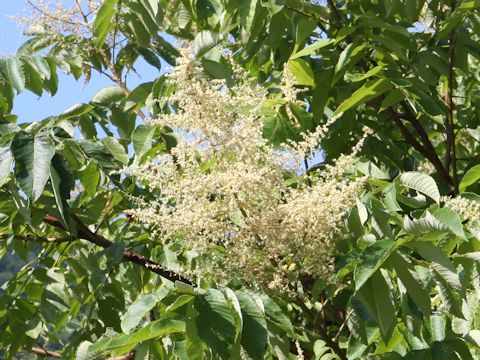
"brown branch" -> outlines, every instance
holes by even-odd
[[[181,275],[165,269],[162,265],[155,262],[136,252],[124,250],[123,260],[137,264],[173,282],[178,281],[191,285],[195,285],[192,282]],[[78,239],[83,239],[89,242],[97,245],[103,248],[108,248],[114,243],[101,235],[93,232],[76,216],[72,216],[72,218],[75,222],[77,229],[77,235]],[[49,224],[59,229],[66,230],[59,220],[49,214],[44,217],[44,222]]]
[[[410,122],[417,132],[422,140],[423,148],[422,154],[432,163],[442,179],[448,184],[452,186],[454,185],[449,173],[448,168],[445,168],[440,159],[428,135],[423,127],[417,119],[415,115],[406,102],[404,101],[402,105],[406,111],[400,116],[406,120]]]
[[[45,349],[42,347],[32,347],[29,351],[38,355],[46,357],[60,358],[63,356],[58,352]]]

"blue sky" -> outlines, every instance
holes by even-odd
[[[82,77],[77,81],[71,76],[66,76],[59,70],[59,89],[54,98],[45,93],[40,99],[37,95],[26,91],[18,95],[15,100],[13,113],[19,116],[19,122],[28,122],[37,121],[49,116],[59,114],[73,105],[82,102],[88,102],[96,92],[103,88],[112,84],[111,80],[96,74],[92,74],[91,80],[86,86]],[[15,54],[15,50],[27,39],[23,34],[23,28],[14,20],[9,17],[14,16],[28,16],[29,10],[25,0],[0,0],[0,56],[10,56]],[[129,80],[129,86],[133,87],[141,83],[149,81],[159,76],[158,70],[143,62],[139,62],[137,69],[139,76],[132,74]]]

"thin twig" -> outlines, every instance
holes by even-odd
[[[100,48],[98,51],[106,65],[110,70],[112,74],[112,78],[122,90],[127,97],[130,93],[130,92],[127,87],[126,84],[116,70],[114,65],[113,65],[104,49]],[[146,117],[140,109],[136,109],[135,112],[143,121],[146,121]]]
[[[41,9],[30,0],[26,0],[26,1],[32,8],[40,13],[44,16],[47,17],[56,22],[60,21],[59,20],[58,18]],[[87,26],[88,24],[83,23],[79,21],[72,21],[70,20],[62,19],[61,22],[72,25],[77,26]]]

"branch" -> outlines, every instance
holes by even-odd
[[[313,15],[309,14],[305,11],[303,9],[295,8],[291,6],[287,5],[284,5],[284,8],[293,12],[301,15],[311,19],[317,22],[317,24],[322,31],[327,34],[327,32],[325,26],[326,25],[330,26],[330,25],[326,20]]]
[[[63,356],[58,352],[45,349],[42,347],[32,347],[30,351],[31,352],[41,356],[47,357],[60,358]]]
[[[78,9],[80,13],[86,24],[90,23],[89,22],[88,18],[84,11],[83,10],[81,5],[80,0],[76,0],[77,9]]]
[[[339,28],[340,28],[343,26],[342,21],[340,14],[337,9],[333,1],[334,0],[327,0],[327,5],[332,13],[337,23]]]
[[[136,252],[124,250],[123,260],[137,264],[173,282],[179,281],[193,286],[192,282],[181,275],[165,269],[162,265],[155,262]],[[103,248],[108,248],[114,243],[99,234],[92,232],[77,216],[72,216],[72,218],[75,222],[77,227],[77,235],[78,239],[83,239],[89,242],[97,245]],[[66,230],[60,221],[51,215],[46,215],[44,218],[44,222],[49,224],[59,229]]]
[[[117,84],[122,90],[127,97],[130,93],[130,92],[127,87],[126,84],[116,70],[114,65],[113,65],[104,49],[100,48],[98,51],[106,65],[110,70],[112,73],[112,77]],[[146,121],[146,117],[140,109],[136,109],[135,112],[143,121]]]
[[[449,173],[448,168],[445,168],[437,154],[433,145],[425,130],[418,120],[413,112],[405,101],[403,101],[402,104],[406,112],[401,115],[401,117],[410,122],[418,133],[422,141],[423,145],[422,147],[423,149],[421,153],[433,164],[436,170],[444,181],[448,184],[452,186],[454,185]]]

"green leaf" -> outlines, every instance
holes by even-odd
[[[10,149],[11,145],[10,143],[6,143],[8,144],[4,144],[0,145],[0,185],[4,183],[5,180],[10,173],[12,169],[13,162],[13,158],[12,153]]]
[[[0,72],[3,76],[15,89],[18,93],[22,92],[25,88],[26,81],[25,76],[23,72],[22,65],[20,61],[17,57],[13,57],[5,59],[0,59]]]
[[[366,248],[362,253],[360,261],[354,271],[355,291],[358,291],[383,264],[396,247],[396,242],[389,240],[381,240]]]
[[[395,252],[389,257],[389,264],[395,271],[407,291],[407,295],[412,298],[415,303],[422,312],[424,316],[429,317],[431,310],[430,297],[427,291],[420,285],[420,281],[414,277],[415,272],[412,265],[407,262],[399,253]]]
[[[344,112],[362,103],[364,103],[377,97],[381,95],[390,89],[392,85],[388,80],[384,79],[380,79],[376,80],[370,80],[366,82],[363,86],[356,91],[335,110],[334,116]]]
[[[221,38],[219,34],[213,31],[209,30],[205,30],[200,32],[195,36],[194,43],[194,50],[195,56],[200,57],[207,53],[209,51],[216,45],[217,45]]]
[[[47,181],[50,175],[50,163],[55,153],[55,147],[50,137],[42,133],[35,136],[22,132],[16,134],[12,143],[11,148],[15,161],[15,174],[20,187],[29,197],[34,202],[40,197]]]
[[[97,166],[93,160],[90,160],[85,168],[80,173],[80,180],[85,189],[85,192],[91,196],[95,196],[97,189],[100,179],[100,175],[99,170]]]
[[[111,110],[110,122],[117,127],[119,134],[120,138],[127,140],[129,140],[135,128],[135,114],[123,111],[116,107],[112,107]]]
[[[294,59],[299,58],[305,56],[309,56],[316,51],[331,44],[335,42],[335,40],[333,39],[322,39],[318,41],[299,51],[291,56],[290,59]]]
[[[265,316],[262,310],[251,294],[243,291],[236,291],[235,294],[240,304],[242,313],[243,323],[241,338],[241,345],[251,359],[258,359],[262,360],[264,357],[263,355],[267,346],[268,339],[267,326]]]
[[[462,222],[459,215],[454,211],[448,208],[442,208],[434,211],[433,216],[450,230],[454,234],[461,237],[465,238],[465,234],[463,228]]]
[[[185,323],[182,321],[170,319],[167,318],[154,321],[148,324],[144,327],[130,334],[122,334],[114,337],[101,340],[92,345],[88,349],[88,353],[92,355],[96,358],[106,354],[119,355],[124,355],[134,348],[140,343],[152,339],[168,335],[179,333],[183,333],[185,330]]]
[[[380,111],[383,111],[393,105],[403,100],[405,97],[404,93],[400,90],[396,89],[394,89],[388,93],[382,101],[380,109]]]
[[[430,233],[435,231],[442,232],[446,232],[450,229],[439,220],[434,217],[431,213],[427,211],[424,217],[419,219],[415,219],[411,220],[406,214],[404,218],[404,223],[403,225],[404,229],[407,233],[419,235],[419,234]]]
[[[182,307],[190,302],[194,299],[194,296],[192,295],[184,294],[180,296],[164,310],[167,312],[172,312]]]
[[[50,180],[52,185],[57,206],[62,218],[64,225],[68,228],[70,227],[69,216],[69,206],[67,201],[70,199],[70,192],[74,184],[71,174],[62,160],[59,155],[55,155],[52,159],[50,167]]]
[[[379,65],[375,67],[369,70],[369,71],[362,75],[353,79],[352,81],[355,82],[362,81],[367,79],[371,77],[380,73],[384,68],[384,66],[383,65]]]
[[[160,288],[159,290],[153,293],[145,294],[139,297],[128,307],[127,311],[124,315],[121,322],[121,327],[123,332],[128,334],[136,327],[137,327],[146,314],[160,301],[168,295],[168,290],[165,288]]]
[[[433,199],[436,203],[440,203],[440,193],[434,179],[430,176],[422,173],[416,172],[407,172],[400,175],[399,180],[401,184],[407,187],[415,190]]]
[[[110,152],[115,159],[126,165],[129,161],[129,158],[126,152],[125,153],[125,149],[118,141],[118,140],[112,137],[106,137],[101,139],[101,141],[106,147]]]
[[[139,109],[144,106],[146,100],[150,94],[154,83],[152,82],[146,82],[148,83],[143,83],[139,85],[125,98],[123,110],[128,111]]]
[[[343,68],[345,64],[348,60],[356,44],[350,43],[342,50],[335,65],[335,73],[337,73]]]
[[[204,355],[203,353],[204,349],[204,345],[202,341],[199,336],[199,329],[195,320],[199,313],[194,309],[193,304],[187,304],[186,325],[186,351],[188,355],[189,360],[204,360]]]
[[[270,13],[272,16],[276,14],[283,9],[284,3],[286,1],[282,0],[263,0],[261,5],[269,9]]]
[[[115,8],[118,0],[105,0],[99,9],[94,21],[93,27],[94,41],[94,45],[98,48],[103,45],[110,30],[114,25],[113,18],[116,12]]]
[[[406,97],[410,102],[415,109],[415,104],[418,104],[421,109],[425,113],[430,115],[433,117],[440,115],[444,115],[448,109],[442,101],[436,96],[424,91],[420,88],[415,86],[415,82],[412,87],[402,89]]]
[[[154,133],[155,133],[156,127],[147,126],[145,125],[139,125],[134,131],[132,135],[132,139],[134,151],[137,159],[139,159],[138,162],[146,152],[151,149],[152,145],[152,141]]]
[[[447,256],[441,249],[430,243],[415,241],[409,244],[420,256],[426,260],[431,262],[430,266],[445,282],[451,288],[458,293],[462,292],[462,287],[459,276],[453,263],[449,260]]]
[[[236,328],[235,321],[231,312],[230,307],[222,292],[215,289],[208,289],[205,294],[199,295],[195,298],[194,307],[199,315],[195,319],[197,328],[201,330],[198,335],[212,350],[217,355],[223,359],[230,359],[230,349],[235,341]]]
[[[377,200],[375,198],[372,202],[372,229],[377,233],[379,237],[384,237],[393,240],[394,238],[389,222],[390,222],[391,216],[388,212],[383,210],[383,204]]]
[[[437,282],[438,291],[441,301],[443,310],[446,311],[459,318],[465,319],[466,317],[462,311],[462,298],[459,294],[455,289],[451,287],[446,278],[439,273],[434,271],[434,277]]]
[[[468,186],[472,185],[477,182],[480,178],[480,164],[474,166],[467,171],[460,182],[459,187],[460,192],[465,192],[468,187]]]
[[[44,57],[40,56],[33,56],[25,59],[26,62],[31,66],[38,72],[42,79],[50,79],[51,75],[51,69],[49,64],[45,59]]]
[[[376,271],[368,280],[356,294],[369,313],[379,326],[383,339],[386,343],[391,335],[391,334],[396,322],[396,311],[391,299],[389,286],[380,271]]]
[[[161,62],[158,56],[152,51],[146,48],[140,47],[141,48],[137,48],[137,50],[146,62],[153,66],[159,70],[161,70]]]
[[[135,40],[140,46],[145,47],[150,47],[150,42],[151,34],[144,25],[143,19],[135,14],[128,13],[124,15],[124,20],[130,29],[134,36]]]
[[[264,119],[263,130],[263,136],[270,141],[273,145],[277,145],[284,142],[288,139],[293,139],[295,136],[295,131],[285,111],[285,108],[283,108],[277,112],[276,116],[271,117],[267,117]]]
[[[388,180],[391,178],[388,173],[382,170],[378,167],[372,162],[367,160],[362,159],[362,160],[357,161],[355,164],[356,168],[364,174],[369,176],[371,178],[386,180]]]
[[[301,85],[310,86],[314,86],[315,84],[314,78],[314,74],[308,62],[302,59],[297,58],[291,59],[288,63],[288,68],[291,73],[296,77],[297,84]]]
[[[269,321],[271,321],[288,334],[293,334],[294,330],[293,331],[293,326],[285,310],[284,312],[281,307],[271,298],[265,294],[260,294],[263,303],[266,315]]]
[[[465,9],[459,9],[456,11],[450,16],[447,19],[444,23],[442,27],[437,31],[436,36],[435,35],[437,41],[438,41],[445,38],[454,30],[459,26],[462,24],[464,16],[465,16]]]
[[[39,96],[41,96],[43,92],[42,81],[42,79],[40,75],[30,64],[26,63],[24,63],[23,68],[23,72],[25,76],[25,87],[34,93]]]
[[[124,90],[120,87],[118,86],[109,86],[107,87],[102,89],[96,93],[92,99],[92,103],[107,104],[117,102],[123,99],[125,96]]]
[[[57,116],[57,119],[62,120],[80,116],[89,112],[94,109],[94,105],[90,104],[88,104],[81,103],[73,106],[66,110],[61,114]]]
[[[92,344],[91,342],[87,341],[83,341],[77,348],[77,350],[75,354],[75,360],[91,360],[95,358],[90,354],[89,353],[89,348]]]

